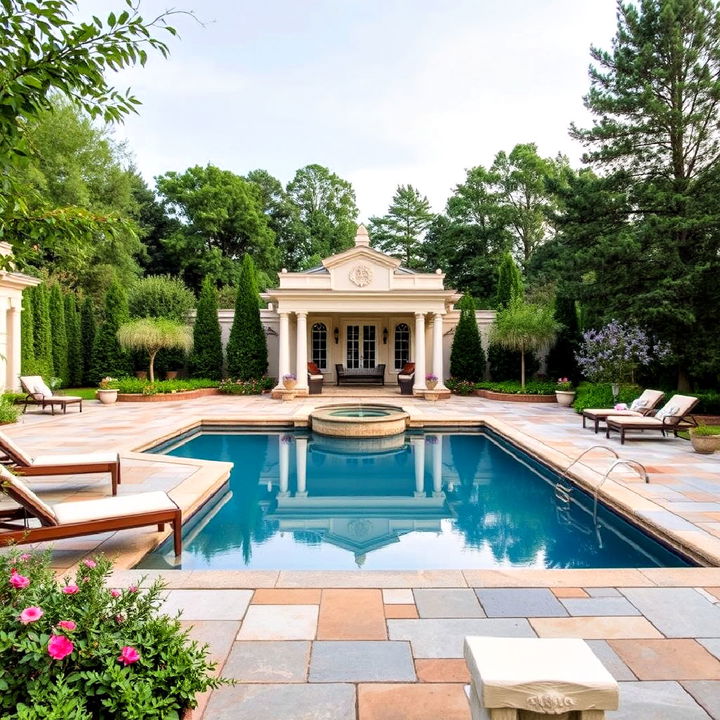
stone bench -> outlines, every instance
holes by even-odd
[[[341,364],[336,364],[336,377],[338,386],[343,382],[378,383],[384,386],[385,364],[378,365],[374,368],[367,368],[347,369]]]
[[[555,720],[603,720],[606,710],[615,710],[618,706],[618,684],[583,640],[574,639],[466,637],[464,653],[471,678],[469,697],[472,720],[539,720],[546,717]]]

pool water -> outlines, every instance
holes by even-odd
[[[219,493],[188,523],[184,531],[183,569],[330,569],[590,568],[661,567],[686,566],[687,562],[603,506],[593,513],[593,499],[576,488],[569,503],[558,499],[554,490],[559,476],[491,433],[421,432],[368,440],[336,438],[299,432],[204,432],[154,450],[176,456],[229,461],[235,463],[227,489]],[[176,567],[171,546],[166,543],[139,564],[141,568]]]

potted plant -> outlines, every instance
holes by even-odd
[[[427,374],[425,377],[426,386],[429,390],[433,390],[436,386],[438,381],[438,377],[433,374]]]
[[[292,373],[284,374],[282,378],[284,389],[290,390],[294,389],[297,383],[296,375]]]
[[[720,449],[720,426],[701,425],[690,429],[690,437],[693,448],[697,453],[704,454],[711,454]]]
[[[96,397],[103,404],[112,404],[117,401],[118,389],[111,386],[116,381],[113,377],[107,376],[100,380],[98,389],[96,391]]]
[[[566,407],[570,407],[574,399],[576,394],[573,388],[572,382],[566,377],[562,377],[557,380],[555,394],[557,402],[560,406]]]
[[[50,565],[50,552],[28,554],[14,548],[0,557],[0,601],[4,610],[0,615],[0,634],[3,638],[3,690],[0,694],[0,717],[63,717],[120,719],[133,717],[154,720],[177,718],[197,704],[196,694],[229,682],[212,674],[215,666],[208,657],[209,649],[190,640],[177,618],[161,614],[164,584],[157,581],[148,587],[106,587],[106,581],[112,570],[112,562],[101,556],[79,562],[77,574],[58,579]]]

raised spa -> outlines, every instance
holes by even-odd
[[[393,436],[403,433],[406,429],[409,415],[399,407],[389,405],[367,404],[346,404],[323,406],[313,411],[310,416],[312,430],[317,434],[339,437],[372,438]]]

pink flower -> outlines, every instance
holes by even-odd
[[[19,560],[24,562],[30,560],[32,556],[30,554],[24,553],[19,556]]]
[[[114,588],[110,589],[109,590],[112,597],[115,598],[119,597],[121,595],[121,591],[119,589]]]
[[[628,408],[627,404],[623,403],[619,403],[614,406],[614,410],[619,411],[624,411],[628,409]]]
[[[12,572],[10,578],[10,583],[14,588],[19,589],[23,589],[28,587],[30,583],[29,578],[18,574],[17,572]]]
[[[43,616],[44,612],[40,607],[35,606],[31,606],[26,608],[21,612],[20,617],[20,622],[26,625],[30,623],[34,622],[38,620]]]
[[[90,559],[83,560],[83,564],[87,567],[91,569],[96,568],[97,564],[94,560]]]
[[[77,626],[74,621],[63,620],[58,622],[58,627],[66,630],[71,631],[75,630]]]
[[[120,656],[117,659],[125,665],[132,664],[136,662],[140,659],[140,655],[135,648],[128,646],[122,648]]]
[[[122,614],[117,614],[115,617],[116,623],[121,624],[125,622],[125,616]]]
[[[49,641],[48,646],[48,653],[53,659],[60,660],[73,652],[74,648],[74,644],[69,639],[62,635],[53,635]]]
[[[133,593],[139,592],[138,591],[138,587],[133,585],[132,585],[128,587],[128,592]]]
[[[80,589],[78,585],[74,584],[70,585],[68,585],[62,588],[62,593],[70,595],[78,593]]]

